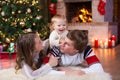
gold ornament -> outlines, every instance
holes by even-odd
[[[36,19],[39,20],[43,17],[41,16],[36,16]]]
[[[30,18],[33,18],[31,15]]]
[[[24,33],[32,32],[32,29],[30,28],[26,29],[25,28]]]
[[[37,24],[33,23],[33,27],[34,26]]]
[[[7,44],[3,44],[3,48],[6,48],[7,46]]]
[[[28,13],[31,13],[31,9],[29,7],[27,10]]]
[[[32,5],[35,5],[37,3],[34,1],[32,1]]]
[[[13,16],[15,13],[13,10],[12,12]]]
[[[10,43],[10,39],[8,38],[6,38],[6,43]]]
[[[39,6],[37,6],[37,11],[40,11],[41,9],[41,7]]]
[[[18,2],[22,4],[24,2],[21,0]]]
[[[2,16],[5,16],[5,12],[3,10],[1,13]]]
[[[35,2],[38,3],[38,1]]]
[[[25,22],[23,21],[21,21],[20,24],[23,28],[25,26]]]
[[[9,21],[7,20],[9,19],[5,19],[5,22]]]
[[[18,10],[18,13],[21,13],[21,10]]]
[[[12,22],[11,25],[11,26],[15,26],[16,28],[17,24],[16,22]]]

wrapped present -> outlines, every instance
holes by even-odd
[[[10,47],[9,51],[12,52],[14,52],[15,51],[14,47],[14,43],[10,43]]]

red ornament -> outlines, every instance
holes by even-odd
[[[104,15],[105,13],[105,7],[106,3],[102,0],[100,0],[99,4],[98,5],[98,10],[101,15]]]
[[[56,4],[51,2],[50,4],[49,2],[49,7],[48,8],[51,14],[55,15],[57,13],[56,10]]]

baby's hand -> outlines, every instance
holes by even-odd
[[[59,57],[55,57],[51,56],[48,63],[51,65],[49,66],[53,66],[52,67],[57,65],[58,63],[58,61]]]

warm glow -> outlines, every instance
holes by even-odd
[[[79,13],[79,17],[82,21],[83,22],[92,22],[92,14],[90,12],[89,13],[87,9],[83,8],[81,9],[80,9]]]

